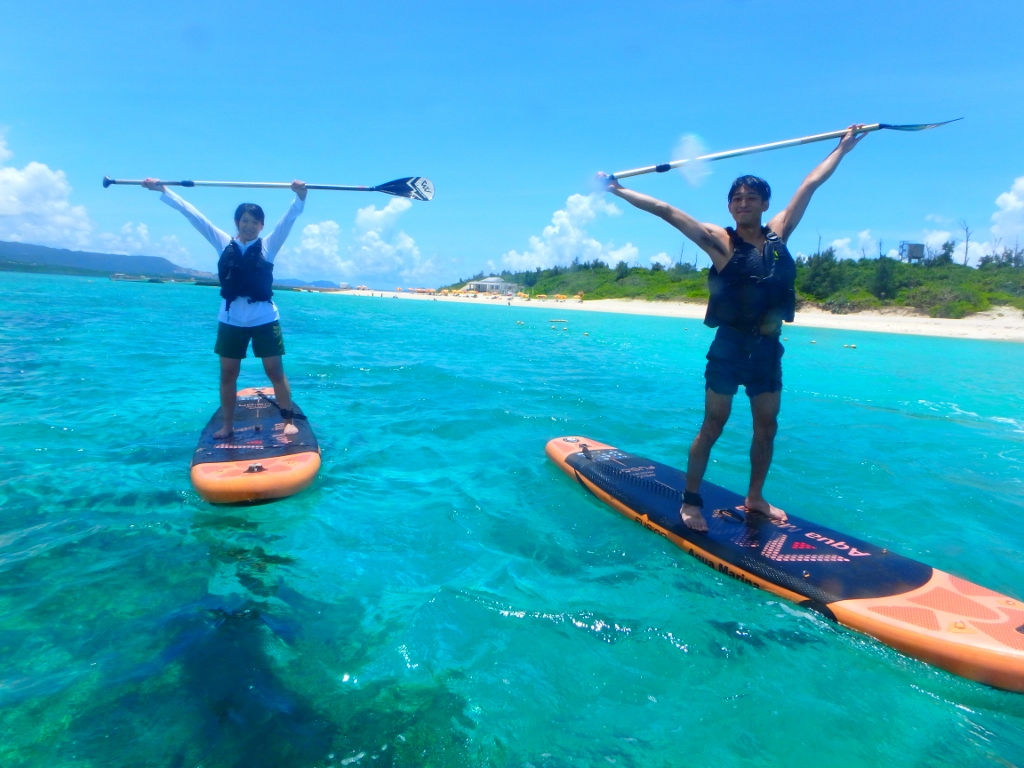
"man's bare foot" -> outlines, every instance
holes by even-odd
[[[706,532],[708,527],[700,508],[694,505],[687,504],[683,504],[680,510],[680,514],[684,525],[693,530],[700,532]]]
[[[298,428],[290,421],[286,421],[285,424],[283,433],[286,435],[293,435],[298,433]]]
[[[229,437],[233,434],[233,429],[231,425],[226,425],[212,435],[214,439],[223,439]]]
[[[745,500],[745,507],[748,512],[761,514],[773,520],[784,522],[788,519],[786,513],[781,509],[769,504],[764,498],[754,499],[748,496]]]

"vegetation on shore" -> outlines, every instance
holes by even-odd
[[[951,241],[919,263],[912,264],[885,257],[850,260],[837,258],[833,248],[797,260],[796,286],[799,300],[839,314],[886,307],[914,308],[935,317],[956,318],[1002,305],[1024,310],[1024,248],[1011,248],[982,257],[977,268],[954,263],[952,256],[955,244]],[[576,259],[570,266],[523,272],[501,271],[500,278],[519,285],[531,295],[584,294],[585,299],[621,298],[707,302],[707,269],[698,270],[691,264],[680,263],[667,267],[655,263],[650,269],[619,262],[614,268],[601,261],[583,262]],[[448,288],[459,288],[468,281],[462,280]],[[482,272],[471,280],[483,279]]]

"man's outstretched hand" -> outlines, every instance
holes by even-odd
[[[599,188],[603,191],[608,191],[613,192],[622,188],[618,181],[615,177],[603,172],[597,172],[596,179]]]
[[[853,124],[848,128],[847,132],[842,138],[837,148],[840,153],[844,155],[853,149],[861,140],[868,135],[867,132],[859,132],[859,129],[863,128],[864,124]]]

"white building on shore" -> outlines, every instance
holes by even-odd
[[[476,291],[482,293],[497,293],[503,295],[514,295],[519,291],[520,287],[518,284],[505,282],[501,277],[494,276],[474,281],[467,282],[462,290],[471,291]]]

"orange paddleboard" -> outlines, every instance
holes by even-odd
[[[683,526],[679,513],[686,475],[679,470],[584,437],[570,436],[549,440],[545,452],[553,462],[594,496],[644,527],[667,538],[700,562],[751,587],[763,589],[820,613],[834,621],[874,637],[900,651],[964,677],[1007,690],[1024,692],[1024,603],[864,541],[790,514],[786,522],[773,521],[762,515],[745,513],[744,497],[705,481],[700,488],[709,530],[702,534]]]
[[[285,435],[285,426],[271,388],[249,388],[237,392],[233,422],[233,434],[223,440],[212,437],[224,424],[219,409],[204,429],[192,458],[191,481],[203,500],[215,503],[242,503],[281,498],[295,494],[309,486],[314,480],[321,465],[320,448],[307,420],[296,418],[294,423],[298,430],[297,434]]]

